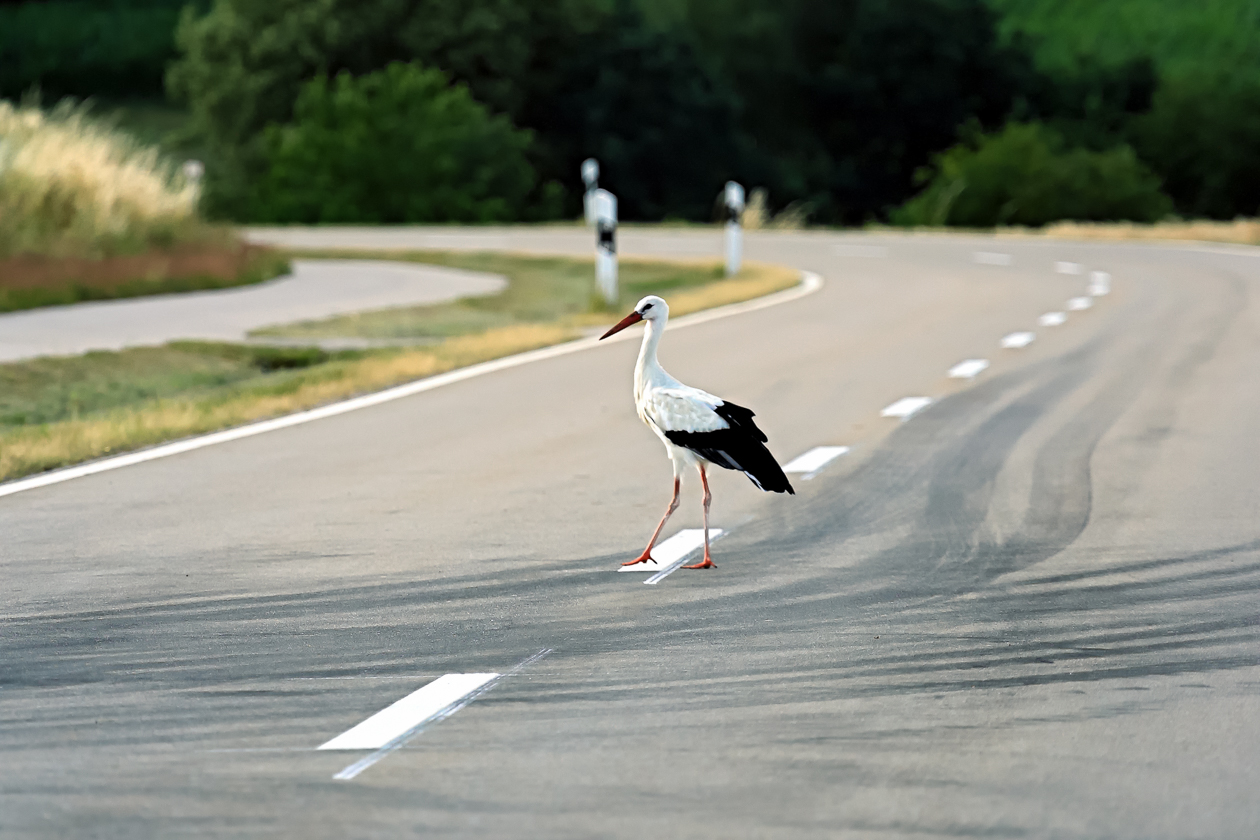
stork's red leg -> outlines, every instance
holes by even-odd
[[[639,563],[645,563],[651,560],[651,551],[661,531],[669,518],[675,511],[679,503],[680,479],[676,474],[673,484],[673,494],[665,515],[659,523],[643,553],[636,559],[622,563],[623,566],[635,565]]]
[[[701,563],[683,566],[688,569],[696,569],[713,568],[717,565],[711,561],[709,543],[709,514],[711,498],[711,493],[708,485],[706,472],[702,464],[699,467],[704,493],[703,501],[704,547],[704,557]]]

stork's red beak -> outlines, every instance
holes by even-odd
[[[643,316],[635,310],[611,328],[599,338],[602,340],[638,322],[643,320]]]

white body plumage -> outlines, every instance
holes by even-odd
[[[623,566],[650,561],[650,552],[667,520],[677,507],[681,473],[689,466],[697,467],[703,485],[705,552],[703,563],[686,568],[708,568],[714,566],[709,555],[708,518],[711,497],[705,466],[711,464],[742,472],[760,489],[776,492],[794,492],[782,470],[764,445],[766,437],[753,421],[753,412],[701,390],[685,385],[672,377],[658,364],[657,351],[668,317],[668,304],[656,295],[642,298],[633,312],[604,334],[605,338],[639,321],[646,321],[646,330],[635,367],[634,394],[637,413],[643,421],[661,440],[673,465],[673,494],[668,508],[642,555]]]

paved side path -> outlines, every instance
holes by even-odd
[[[249,331],[273,324],[287,323],[394,306],[420,305],[497,292],[507,283],[505,277],[432,266],[365,260],[294,260],[293,273],[261,284],[229,289],[87,303],[2,314],[0,318],[0,361],[160,344],[178,339],[243,340]]]

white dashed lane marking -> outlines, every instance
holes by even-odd
[[[1084,268],[1080,263],[1063,261],[1055,262],[1055,269],[1057,273],[1069,275],[1082,275]]]
[[[1094,301],[1089,297],[1074,297],[1067,302],[1067,309],[1071,311],[1079,311],[1088,309],[1092,307]]]
[[[881,412],[881,417],[893,417],[905,420],[925,408],[932,403],[932,399],[928,397],[918,396],[916,397],[905,397],[884,408]]]
[[[1056,311],[1047,313],[1039,317],[1038,322],[1042,326],[1056,326],[1061,325],[1066,322],[1067,317],[1065,313]]]
[[[618,568],[620,572],[651,572],[672,571],[669,566],[683,563],[691,554],[703,548],[703,529],[684,529],[653,547],[650,560],[646,562]],[[720,529],[710,527],[710,542],[714,541],[717,536],[725,533]]]
[[[990,362],[986,359],[967,359],[951,367],[948,372],[948,377],[958,379],[972,379],[990,366]]]
[[[1001,347],[1008,349],[1017,349],[1025,347],[1032,343],[1035,339],[1035,334],[1031,332],[1015,332],[1007,335],[1002,338],[1000,343]]]
[[[499,677],[499,673],[474,673],[470,674],[447,674],[415,691],[320,746],[319,750],[377,750],[422,724],[434,718],[443,711],[483,686]]]
[[[1088,293],[1095,297],[1107,295],[1110,291],[1111,281],[1111,277],[1109,273],[1101,271],[1093,271],[1090,276],[1091,278]]]
[[[339,736],[321,746],[319,750],[374,750],[365,757],[344,768],[333,776],[334,780],[350,780],[403,746],[428,725],[441,721],[463,708],[502,681],[552,653],[552,648],[546,648],[528,657],[504,673],[448,674],[415,691]]]
[[[783,467],[784,473],[795,474],[804,474],[803,478],[807,480],[812,478],[828,464],[833,460],[849,451],[849,446],[818,446],[797,457]]]
[[[973,261],[979,264],[1003,266],[1008,266],[1012,264],[1012,255],[1006,253],[979,251],[973,253]]]

